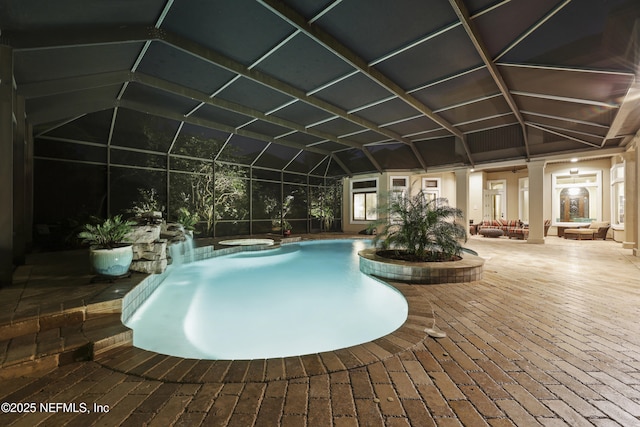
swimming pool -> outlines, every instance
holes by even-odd
[[[160,353],[188,358],[211,359],[258,359],[295,356],[339,349],[367,342],[388,334],[400,327],[407,320],[408,308],[406,300],[395,288],[361,273],[357,252],[367,247],[369,242],[361,240],[325,240],[284,245],[279,249],[237,253],[184,265],[174,270],[127,321],[127,326],[133,329],[133,346]]]

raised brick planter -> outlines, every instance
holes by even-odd
[[[461,260],[448,262],[432,262],[416,263],[383,258],[376,255],[376,248],[359,251],[360,261],[360,270],[367,274],[390,280],[410,283],[433,284],[470,282],[482,279],[484,259],[480,257],[466,253]]]

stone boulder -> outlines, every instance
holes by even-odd
[[[167,240],[160,238],[161,224],[152,224],[150,225],[142,225],[133,227],[133,229],[127,236],[133,247],[133,261],[129,270],[149,274],[158,274],[163,272],[166,268],[168,263],[167,258]]]
[[[160,233],[160,237],[169,241],[169,245],[175,242],[179,242],[187,240],[187,235],[191,236],[191,231],[186,231],[182,225],[177,223],[166,223],[162,225]]]
[[[193,237],[190,231],[185,231],[181,224],[174,223],[164,223],[160,224],[150,224],[134,226],[133,229],[127,236],[128,241],[132,243],[133,247],[133,261],[129,270],[149,274],[158,274],[164,272],[169,262],[169,246],[174,245],[180,245],[178,252],[180,256],[184,256],[188,250],[184,245],[184,242]]]
[[[147,274],[159,274],[165,271],[167,267],[168,263],[166,257],[165,259],[153,261],[147,261],[143,260],[133,261],[130,270]]]
[[[135,243],[133,246],[133,260],[156,261],[166,259],[167,240],[161,239],[151,243]]]
[[[134,226],[132,231],[126,235],[126,239],[131,242],[135,244],[152,243],[160,239],[161,230],[161,226],[159,225],[150,225]]]

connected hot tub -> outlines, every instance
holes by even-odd
[[[270,246],[274,245],[274,240],[270,239],[254,239],[248,238],[246,239],[238,239],[224,240],[219,242],[220,245],[231,246],[248,246],[259,245]]]

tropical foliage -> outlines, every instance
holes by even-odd
[[[247,198],[247,182],[244,171],[240,168],[229,165],[217,165],[215,175],[212,163],[202,163],[196,171],[188,176],[188,180],[181,186],[181,191],[176,201],[199,219],[204,221],[206,235],[212,235],[216,223],[222,219],[242,220],[248,216],[248,211],[241,202]]]
[[[159,192],[154,188],[147,189],[145,188],[138,188],[139,199],[133,202],[133,207],[128,211],[137,217],[150,212],[162,212],[165,210],[165,206],[159,201]]]
[[[191,231],[195,231],[195,226],[199,221],[199,215],[195,212],[190,212],[186,207],[181,207],[177,212],[177,222],[182,225],[185,230]]]
[[[280,208],[279,201],[272,197],[268,196],[264,197],[265,209],[267,213],[271,216],[272,226],[275,229],[280,229],[283,231],[292,229],[292,225],[285,218],[291,211],[293,201],[295,197],[292,195],[288,195],[284,197]]]
[[[260,166],[250,167],[245,165],[248,158],[258,153],[244,153],[241,137],[236,143],[227,143],[218,132],[204,131],[197,127],[185,125],[172,146],[166,190],[158,184],[159,192],[146,191],[137,195],[140,200],[134,207],[144,211],[156,201],[160,210],[169,215],[168,220],[182,223],[186,218],[182,217],[178,208],[183,207],[192,215],[197,215],[199,221],[192,226],[203,236],[273,232],[277,229],[290,229],[305,230],[312,224],[319,228],[317,221],[309,221],[311,216],[324,225],[323,230],[340,227],[342,181],[294,173],[283,173],[269,166],[270,161],[267,152],[259,158],[265,162]],[[160,140],[165,135],[155,135],[154,126],[148,126],[143,129],[145,138],[149,143]],[[157,169],[159,165],[148,164]],[[166,184],[161,178],[159,183]]]
[[[86,224],[83,230],[78,235],[79,238],[92,246],[103,249],[112,249],[121,245],[125,240],[126,235],[132,230],[132,226],[136,223],[127,220],[123,220],[121,215],[117,215],[112,218],[108,218],[101,223],[95,224]]]
[[[333,225],[335,218],[335,206],[339,205],[338,200],[340,187],[336,185],[314,189],[311,192],[310,215],[320,220],[324,231],[330,231]]]
[[[462,210],[448,206],[448,200],[444,198],[430,199],[422,192],[414,196],[400,196],[390,197],[387,205],[380,208],[379,213],[379,218],[384,218],[371,225],[378,231],[373,241],[375,245],[397,257],[414,261],[448,261],[460,256],[462,249],[461,242],[466,241],[466,229],[459,220],[463,219]]]

